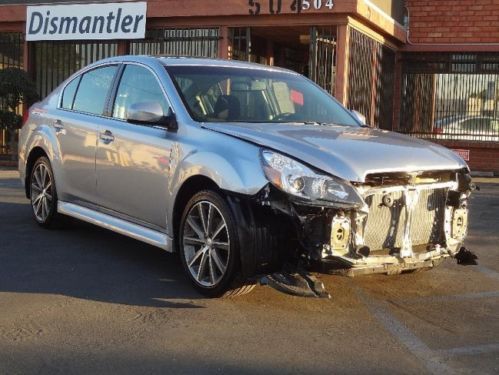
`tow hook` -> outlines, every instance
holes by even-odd
[[[331,298],[331,295],[326,290],[322,281],[321,281],[311,274],[304,272],[299,272],[291,273],[283,271],[263,276],[258,282],[262,285],[266,285],[278,291],[291,295],[303,297],[322,298]]]
[[[476,265],[478,264],[476,260],[479,258],[472,252],[466,248],[465,247],[461,247],[458,253],[454,256],[457,261],[457,264],[465,266],[468,265]]]

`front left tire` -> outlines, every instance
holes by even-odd
[[[254,288],[254,284],[248,282],[241,277],[240,257],[239,253],[241,246],[237,230],[235,215],[222,195],[214,191],[206,190],[197,193],[189,201],[184,209],[179,228],[179,246],[181,260],[186,274],[193,285],[199,292],[209,297],[232,297],[248,293]]]

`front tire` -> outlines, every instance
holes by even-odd
[[[58,218],[57,209],[57,194],[54,176],[49,160],[45,157],[40,157],[35,163],[31,171],[29,183],[30,183],[30,192],[31,206],[34,219],[41,226],[47,228],[52,227]]]
[[[240,246],[235,217],[225,199],[217,192],[206,190],[194,195],[185,206],[180,223],[178,240],[181,260],[185,271],[193,286],[201,293],[209,297],[234,296],[248,293],[255,287],[241,279],[240,268]]]

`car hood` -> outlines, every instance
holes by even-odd
[[[372,173],[393,172],[409,172],[433,170],[455,170],[467,167],[463,159],[450,150],[438,145],[401,134],[382,130],[351,126],[261,123],[204,123],[203,127],[263,146],[283,153],[300,160],[318,169],[343,179],[354,182],[364,182],[367,175]]]

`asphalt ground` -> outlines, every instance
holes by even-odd
[[[128,238],[77,221],[63,230],[43,230],[34,223],[30,210],[14,171],[0,171],[0,374],[145,373],[312,373],[495,374],[499,372],[499,184],[484,184],[471,200],[471,227],[468,245],[479,257],[479,266],[459,266],[451,259],[433,271],[397,276],[371,275],[351,279],[339,276],[321,276],[333,298],[329,299],[307,299],[285,295],[267,287],[258,286],[252,294],[234,299],[212,300],[203,298],[191,289],[175,256]]]

